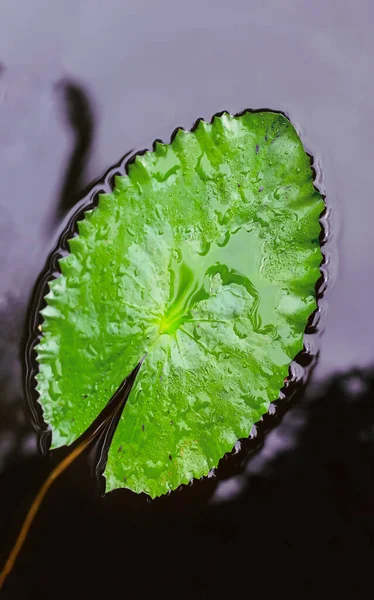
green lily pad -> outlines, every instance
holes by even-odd
[[[52,426],[52,447],[71,443],[87,429],[122,381],[146,355],[112,441],[105,473],[107,490],[124,487],[155,497],[208,473],[240,438],[247,437],[252,427],[278,397],[291,362],[303,346],[303,335],[309,315],[316,309],[315,288],[320,272],[319,218],[325,204],[313,185],[311,163],[292,124],[281,114],[269,112],[248,112],[236,117],[225,114],[214,118],[211,124],[200,121],[193,132],[179,130],[169,146],[156,142],[154,151],[138,156],[128,168],[128,176],[116,178],[113,193],[100,195],[98,208],[86,213],[79,225],[79,235],[69,241],[71,254],[60,260],[61,276],[51,281],[43,312],[42,338],[37,348],[39,367],[37,388],[46,421]]]

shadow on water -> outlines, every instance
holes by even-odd
[[[88,183],[86,175],[86,167],[90,156],[94,134],[94,116],[92,104],[88,94],[83,87],[72,81],[66,80],[57,83],[57,91],[63,94],[63,113],[68,126],[72,131],[74,135],[74,143],[56,208],[55,223],[59,224],[61,220],[75,205],[81,197],[83,191]]]
[[[50,490],[12,574],[4,587],[10,598],[46,597],[60,580],[57,597],[67,596],[73,579],[81,588],[74,587],[75,593],[113,593],[136,586],[142,596],[161,590],[166,597],[221,598],[226,585],[231,592],[260,589],[268,593],[295,590],[301,585],[309,591],[320,592],[322,581],[325,589],[358,593],[369,583],[371,556],[370,548],[374,527],[373,511],[374,491],[374,369],[364,371],[354,370],[327,380],[314,395],[292,410],[279,426],[278,435],[283,438],[292,437],[295,441],[287,452],[273,452],[262,471],[251,469],[251,460],[244,471],[245,486],[235,500],[214,504],[206,502],[193,509],[193,497],[185,493],[192,510],[182,518],[174,508],[182,491],[172,494],[162,509],[127,490],[115,491],[102,499],[93,479],[90,460],[77,461]],[[50,468],[47,459],[38,458],[27,463],[20,463],[4,474],[0,482],[2,514],[12,514],[12,521],[22,520],[33,495]],[[8,544],[18,527],[3,519],[1,539]],[[8,489],[18,488],[20,498],[16,507]],[[145,573],[141,581],[133,581],[132,573],[140,571]],[[60,449],[50,460],[57,463],[62,454]]]

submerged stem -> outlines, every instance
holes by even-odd
[[[83,434],[80,441],[72,450],[53,470],[49,475],[39,490],[25,518],[20,531],[0,574],[0,592],[7,577],[12,570],[29,532],[34,520],[47,493],[53,483],[91,443],[97,438],[101,431],[111,423],[116,416],[120,416],[130,393],[137,374],[144,359],[144,357],[127,379],[124,380],[103,410],[91,426]],[[105,441],[111,442],[106,436]]]
[[[15,562],[21,550],[36,515],[44,498],[52,484],[69,466],[83,451],[89,444],[95,436],[96,432],[94,434],[80,444],[63,460],[55,468],[50,474],[38,492],[27,514],[15,543],[10,553],[2,571],[0,574],[0,592],[6,578],[13,568]]]

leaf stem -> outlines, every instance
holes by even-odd
[[[38,492],[27,514],[15,543],[11,551],[0,575],[0,592],[6,578],[12,570],[15,562],[23,546],[32,524],[45,496],[53,483],[87,447],[92,440],[96,433],[95,431],[91,436],[82,442],[62,461],[54,468]]]
[[[137,374],[144,360],[145,356],[143,357],[131,374],[123,381],[108,403],[94,422],[89,428],[81,437],[81,441],[72,450],[53,470],[47,478],[39,490],[25,518],[20,531],[0,574],[0,592],[7,577],[12,570],[26,539],[35,518],[45,497],[51,486],[54,482],[90,444],[113,419],[116,415],[120,416],[130,393]]]

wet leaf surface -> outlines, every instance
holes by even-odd
[[[155,497],[208,473],[239,438],[247,437],[254,425],[278,396],[292,360],[303,347],[303,335],[309,315],[316,309],[315,286],[320,274],[319,220],[324,204],[314,185],[310,161],[291,123],[282,114],[267,112],[247,112],[237,118],[224,113],[209,124],[201,120],[193,132],[178,131],[170,145],[156,143],[154,151],[135,158],[126,177],[117,177],[113,193],[101,195],[98,208],[87,213],[79,225],[79,235],[69,241],[71,253],[60,261],[62,276],[50,282],[42,328],[43,336],[37,348],[39,365],[38,388],[45,419],[53,428],[53,447],[71,443],[86,430],[121,382],[146,355],[116,431],[109,453],[106,471],[107,491],[123,486]]]

